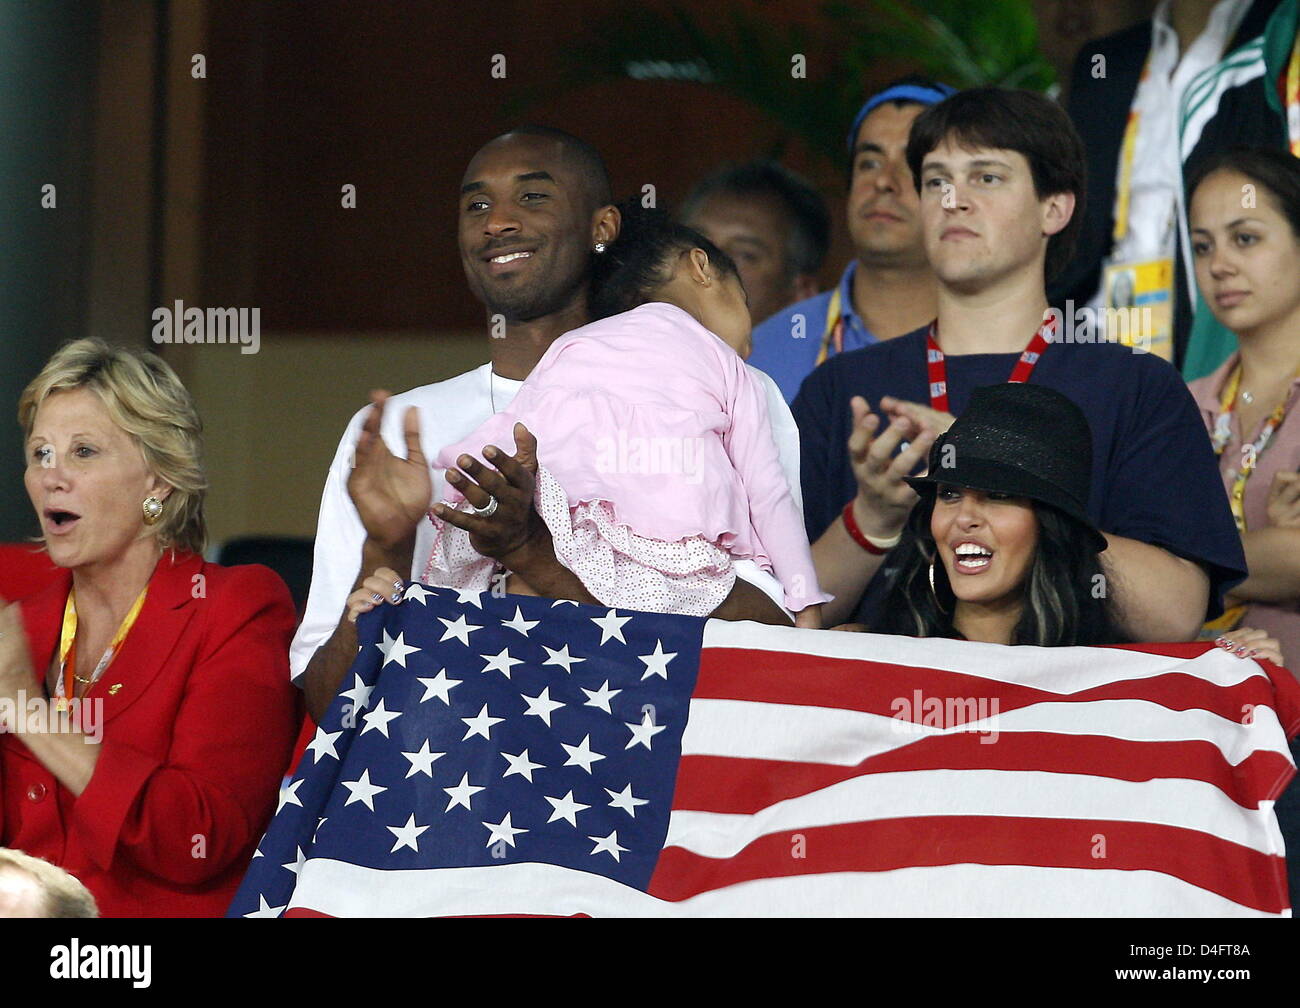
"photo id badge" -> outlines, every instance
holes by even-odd
[[[1124,263],[1107,266],[1104,271],[1105,309],[1106,316],[1104,330],[1109,340],[1150,352],[1170,361],[1173,357],[1172,328],[1172,293],[1173,261],[1169,257],[1145,261]]]

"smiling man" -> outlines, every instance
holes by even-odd
[[[805,514],[821,585],[838,597],[823,614],[829,622],[851,618],[870,624],[884,579],[877,577],[917,497],[902,479],[922,464],[932,442],[965,408],[975,388],[1010,381],[1031,381],[1057,389],[1082,408],[1093,430],[1094,463],[1088,507],[1091,520],[1106,534],[1101,591],[1113,597],[1125,632],[1136,640],[1192,640],[1204,619],[1220,612],[1222,591],[1243,577],[1244,561],[1221,483],[1194,403],[1173,368],[1163,360],[1114,344],[1054,342],[1044,283],[1069,261],[1084,193],[1084,160],[1080,140],[1061,108],[1040,94],[983,87],[960,93],[918,115],[910,134],[906,155],[918,186],[924,249],[938,283],[938,319],[902,337],[833,358],[806,380],[793,408],[801,433]]]
[[[334,697],[357,651],[355,627],[345,616],[347,596],[380,566],[422,578],[435,531],[425,515],[432,502],[445,496],[444,473],[429,468],[439,449],[461,440],[512,401],[521,384],[557,337],[589,322],[588,287],[592,257],[617,236],[619,224],[603,162],[593,147],[563,131],[528,125],[499,136],[480,149],[466,169],[458,199],[458,242],[467,283],[484,304],[495,337],[489,340],[490,362],[462,375],[387,398],[383,395],[354,416],[341,440],[322,495],[309,601],[291,650],[291,674],[305,692],[309,712],[318,720]],[[575,575],[557,561],[546,528],[533,507],[531,465],[535,466],[537,444],[525,433],[514,456],[495,455],[492,470],[473,461],[449,479],[474,502],[489,492],[499,503],[475,525],[474,547],[520,578],[538,594],[595,603]],[[713,616],[787,623],[781,610],[759,589],[740,579]]]
[[[835,288],[789,306],[755,327],[750,364],[771,375],[788,401],[793,399],[805,377],[830,356],[905,334],[933,317],[936,303],[934,278],[922,249],[918,198],[904,153],[911,124],[922,111],[952,93],[952,88],[912,75],[891,84],[864,102],[848,134],[849,176],[847,223],[857,257],[848,265]]]

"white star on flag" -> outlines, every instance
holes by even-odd
[[[370,695],[374,687],[365,684],[359,674],[354,673],[354,684],[351,689],[340,694],[352,702],[354,714],[360,711],[368,704]]]
[[[464,590],[457,589],[457,603],[461,605],[471,605],[481,610],[482,609],[481,600],[482,591]]]
[[[555,650],[543,645],[543,649],[548,652],[548,658],[541,665],[555,665],[564,668],[566,673],[572,674],[572,665],[587,660],[583,658],[570,656],[567,643],[561,649]]]
[[[373,729],[379,731],[384,737],[388,738],[388,726],[391,721],[402,715],[399,711],[388,711],[385,707],[385,700],[381,699],[378,705],[362,716],[365,724],[360,733],[362,735]]]
[[[637,806],[648,804],[648,800],[636,798],[632,792],[630,782],[620,793],[607,788],[604,789],[611,798],[609,806],[626,810],[630,816],[635,817],[635,810]]]
[[[522,659],[513,658],[509,653],[507,648],[503,648],[501,652],[494,656],[482,655],[478,656],[486,662],[482,672],[486,673],[493,670],[500,671],[508,680],[511,675],[511,669],[514,665],[523,663]]]
[[[569,791],[563,798],[556,798],[548,796],[543,796],[553,807],[553,811],[547,823],[563,818],[572,825],[576,827],[576,814],[592,806],[576,802],[573,798],[573,790]]]
[[[588,836],[595,844],[591,856],[603,851],[612,855],[616,862],[620,861],[620,852],[625,852],[629,849],[621,846],[617,843],[617,831],[615,830],[606,837]]]
[[[551,609],[563,605],[572,605],[576,607],[579,603],[577,601],[568,599],[556,599],[552,604]]]
[[[596,691],[589,690],[584,687],[580,687],[589,698],[583,706],[591,706],[599,708],[611,714],[610,701],[623,691],[619,689],[610,690],[608,680],[605,680],[601,687]]]
[[[287,908],[287,904],[277,907],[271,907],[267,902],[263,895],[259,895],[259,906],[258,910],[245,914],[245,918],[276,918]]]
[[[522,828],[513,828],[511,824],[511,813],[507,813],[502,821],[496,825],[484,821],[482,825],[488,828],[490,832],[486,847],[490,847],[498,841],[503,841],[511,847],[515,846],[514,836],[529,831]]]
[[[301,846],[297,846],[297,856],[296,861],[283,864],[282,867],[297,875],[299,874],[300,870],[306,859],[306,855]]]
[[[538,625],[540,621],[531,621],[524,619],[521,608],[517,606],[515,615],[508,621],[503,621],[501,625],[512,629],[527,637],[530,630]]]
[[[355,802],[362,802],[369,810],[374,811],[373,798],[388,789],[386,787],[374,785],[369,781],[369,769],[365,769],[358,780],[350,782],[344,781],[340,782],[345,787],[349,789],[350,795],[345,801],[345,807]]]
[[[338,759],[338,755],[333,742],[342,735],[342,731],[331,733],[325,732],[323,728],[318,728],[316,733],[306,749],[313,754],[313,763],[317,763],[323,758],[327,756]]]
[[[626,641],[622,633],[622,627],[631,620],[631,617],[619,617],[615,610],[610,609],[605,617],[591,618],[592,622],[602,629],[602,637],[600,643],[602,645],[612,638],[626,645]]]
[[[422,649],[405,644],[404,639],[404,632],[400,632],[395,640],[389,638],[386,627],[383,631],[383,643],[376,645],[383,651],[384,661],[381,667],[385,667],[390,663],[395,663],[406,669],[405,657]]]
[[[460,783],[452,788],[442,788],[451,798],[444,812],[448,812],[454,807],[460,805],[467,809],[471,809],[471,801],[473,796],[485,788],[468,783],[468,772],[463,775]]]
[[[503,718],[495,718],[489,715],[487,704],[485,703],[478,714],[472,718],[460,718],[468,727],[462,741],[467,740],[476,734],[490,740],[490,730],[492,726],[504,720]]]
[[[529,760],[527,747],[520,754],[516,755],[504,752],[500,753],[510,766],[502,773],[503,778],[515,774],[521,775],[532,784],[532,770],[544,768],[544,764],[535,764]]]
[[[561,743],[562,747],[569,753],[569,757],[564,766],[581,766],[587,773],[592,774],[592,763],[605,758],[604,756],[591,750],[589,743],[590,735],[588,734],[578,746]]]
[[[662,642],[657,640],[654,652],[649,655],[637,656],[647,666],[642,678],[643,681],[653,675],[658,675],[666,681],[668,677],[667,665],[678,653],[665,653],[662,649]]]
[[[437,675],[431,678],[425,677],[417,677],[417,681],[425,687],[425,693],[419,703],[423,703],[435,697],[441,700],[450,707],[449,693],[451,689],[460,684],[462,680],[448,679],[445,669],[440,669]]]
[[[404,595],[404,600],[411,601],[417,601],[421,604],[427,606],[427,598],[431,593],[427,591],[423,585],[417,582],[412,582],[408,587]]]
[[[417,752],[404,752],[400,754],[407,759],[411,765],[405,777],[409,778],[418,773],[422,773],[432,778],[432,765],[435,760],[446,754],[441,752],[434,753],[429,750],[429,741],[427,738]]]
[[[300,778],[281,790],[277,809],[277,813],[287,805],[296,805],[303,808],[302,803],[297,796],[297,792],[304,782],[306,778]]]
[[[565,706],[564,702],[552,701],[549,696],[549,687],[544,687],[540,694],[535,697],[520,694],[528,705],[528,709],[523,714],[537,716],[549,727],[551,723],[550,716],[553,711]]]
[[[419,852],[418,843],[419,836],[430,828],[428,825],[420,826],[416,824],[414,815],[412,812],[404,826],[386,826],[385,828],[394,834],[396,841],[390,852],[395,853],[403,847],[408,847],[414,851]]]
[[[655,735],[664,730],[667,726],[656,726],[653,721],[651,711],[644,711],[643,721],[639,724],[624,723],[631,731],[632,736],[624,749],[629,749],[638,744],[644,745],[647,750],[652,750],[651,740]]]
[[[437,617],[447,628],[438,642],[444,642],[454,637],[467,646],[469,642],[469,634],[483,627],[468,624],[465,614],[461,614],[454,622],[441,617]]]

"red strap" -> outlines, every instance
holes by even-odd
[[[930,402],[932,408],[940,412],[950,412],[948,402],[945,355],[937,344],[937,320],[931,324],[927,337],[927,367]],[[1054,337],[1057,317],[1053,313],[1041,326],[1022,353],[1009,378],[1008,383],[1026,383],[1043,352]]]
[[[850,500],[842,512],[842,521],[851,538],[865,551],[871,554],[881,556],[885,555],[890,551],[876,546],[871,542],[861,530],[856,521],[853,512],[853,500]]]

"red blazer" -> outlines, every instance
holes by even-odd
[[[0,844],[43,857],[78,877],[95,896],[102,916],[164,917],[219,916],[225,913],[275,807],[279,784],[300,726],[300,697],[289,680],[288,649],[296,619],[290,595],[280,578],[264,566],[218,567],[195,555],[164,553],[150,582],[146,603],[116,658],[87,696],[102,699],[101,747],[92,779],[76,798],[29,752],[19,735],[0,734]],[[55,584],[21,604],[36,676],[43,679],[55,654],[71,574],[64,570]],[[41,684],[33,682],[34,695],[43,695]]]

